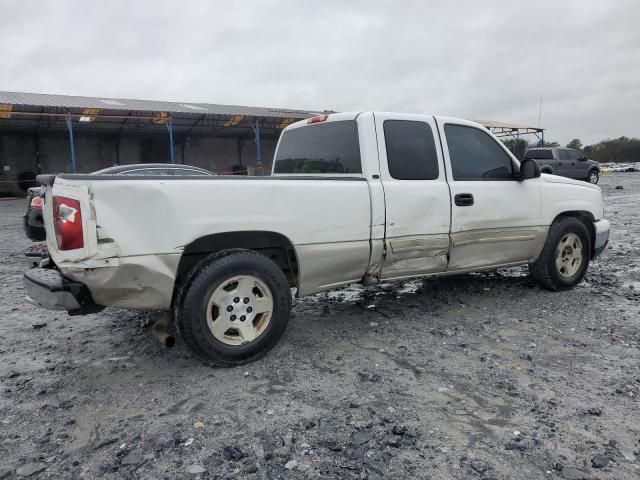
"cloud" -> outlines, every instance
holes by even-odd
[[[516,2],[450,0],[446,2],[403,1],[243,1],[112,1],[107,2],[0,0],[4,28],[0,29],[0,88],[5,90],[298,108],[348,110],[378,110],[433,113],[538,125],[538,108],[542,96],[542,126],[548,129],[546,137],[564,143],[579,136],[585,144],[620,135],[640,137],[640,2],[629,0],[610,2],[558,1]]]

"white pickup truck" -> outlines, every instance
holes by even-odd
[[[324,115],[290,125],[283,132],[275,154],[272,177],[175,177],[86,175],[70,174],[37,177],[45,188],[44,214],[49,259],[24,274],[29,302],[75,314],[91,313],[105,306],[172,311],[178,330],[189,347],[210,363],[227,366],[252,361],[267,352],[280,338],[289,319],[292,287],[300,297],[358,282],[368,284],[420,276],[449,275],[528,264],[532,275],[544,287],[555,291],[570,289],[581,281],[591,260],[606,247],[610,231],[599,187],[579,181],[541,173],[536,161],[526,159],[521,165],[485,127],[469,121],[435,116],[368,112]]]

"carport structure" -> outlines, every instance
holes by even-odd
[[[528,135],[533,135],[537,138],[540,145],[544,145],[544,129],[539,127],[535,127],[517,124],[494,121],[486,120],[474,120],[478,123],[484,126],[492,132],[497,137],[502,139],[507,138],[513,138],[516,142],[519,148],[521,136]],[[516,156],[520,157],[519,152]],[[521,153],[524,155],[525,151]]]
[[[264,150],[271,151],[283,128],[291,123],[323,112],[201,103],[173,102],[9,92],[0,92],[0,143],[10,135],[27,135],[33,139],[35,158],[28,160],[20,155],[22,163],[28,163],[27,168],[14,169],[39,173],[49,166],[43,167],[41,159],[43,151],[41,137],[53,135],[64,136],[67,144],[57,152],[58,156],[64,151],[68,164],[67,171],[89,171],[105,166],[91,160],[93,154],[78,155],[78,138],[98,137],[115,143],[108,160],[111,164],[138,163],[140,155],[125,155],[120,143],[123,138],[151,138],[156,145],[153,149],[157,158],[142,161],[166,161],[172,163],[202,163],[192,156],[187,145],[190,139],[231,139],[236,141],[235,161],[227,159],[225,164],[232,167],[233,173],[241,173],[249,169],[255,174],[262,175]],[[11,159],[3,158],[0,147],[0,162],[4,166],[3,173],[11,171]],[[225,157],[232,157],[227,140],[224,150]],[[246,146],[252,155],[242,153]],[[211,165],[200,165],[210,169]],[[164,144],[164,151],[159,144]]]

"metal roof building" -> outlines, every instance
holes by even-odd
[[[251,171],[260,174],[265,158],[268,167],[273,149],[282,129],[291,123],[323,112],[200,103],[57,95],[13,92],[0,92],[0,182],[5,183],[22,181],[44,171],[70,171],[87,172],[115,164],[126,163],[166,162],[195,164],[221,173]],[[91,139],[100,139],[100,145],[89,146]]]
[[[293,122],[319,114],[328,112],[199,103],[41,94],[0,91],[0,194],[16,193],[28,186],[38,173],[89,172],[117,164],[144,163],[184,163],[206,168],[217,173],[260,174],[269,169],[276,143],[283,128]],[[493,121],[478,121],[498,136],[518,138],[524,134],[534,134],[543,142],[544,129]]]
[[[49,126],[54,126],[55,120],[61,120],[56,126],[66,128],[65,119],[69,114],[73,121],[85,122],[88,128],[96,129],[125,128],[131,130],[145,129],[171,122],[175,134],[185,131],[216,135],[234,135],[240,132],[245,133],[251,124],[259,123],[264,135],[279,135],[279,131],[291,122],[312,116],[322,112],[200,103],[173,102],[129,99],[72,96],[11,92],[0,92],[0,119],[12,119],[11,128],[34,128],[48,119]]]

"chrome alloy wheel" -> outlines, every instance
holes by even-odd
[[[589,182],[592,184],[597,184],[598,182],[599,177],[597,172],[594,171],[589,174]]]
[[[207,324],[214,337],[221,342],[228,345],[237,346],[254,341],[265,331],[271,320],[273,312],[273,298],[270,290],[265,283],[256,277],[248,275],[238,275],[224,281],[214,290],[209,299],[207,307]]]
[[[567,233],[560,241],[556,250],[556,267],[560,276],[567,278],[573,277],[579,270],[583,262],[582,251],[582,243],[579,237],[574,233]]]

